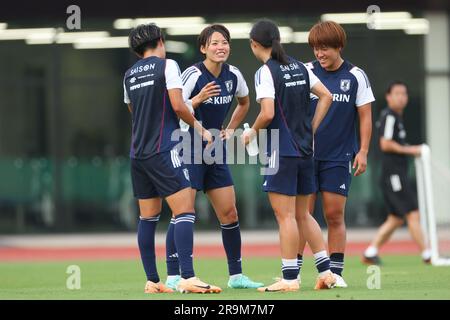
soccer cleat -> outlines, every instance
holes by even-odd
[[[291,281],[287,282],[287,281],[282,279],[269,286],[257,288],[258,292],[283,292],[298,291],[299,289],[299,285],[298,281]]]
[[[181,276],[179,275],[177,275],[172,279],[170,281],[168,277],[166,281],[165,284],[165,285],[169,288],[176,291],[177,290],[177,286],[180,280],[181,280]]]
[[[147,281],[147,282],[144,289],[144,293],[150,293],[148,294],[155,293],[172,293],[175,291],[170,288],[167,287],[162,283],[161,282],[155,283],[151,281]]]
[[[343,277],[337,274],[334,274],[334,276],[336,279],[335,287],[338,288],[347,288],[348,286],[344,280]]]
[[[326,273],[326,274],[317,278],[316,284],[314,288],[315,290],[330,289],[335,287],[336,282],[336,278],[333,273],[329,272]]]
[[[371,265],[382,265],[381,258],[380,260],[379,256],[368,257],[364,255],[362,259],[362,261],[364,264]]]
[[[301,275],[299,274],[297,278],[299,285],[301,285]],[[273,280],[278,281],[282,280],[282,277],[274,277]]]
[[[222,291],[219,287],[202,282],[201,280],[196,277],[192,277],[188,279],[185,279],[181,278],[178,284],[177,289],[179,292],[184,293],[219,293]]]
[[[246,276],[241,274],[238,278],[232,279],[230,278],[228,282],[228,287],[234,289],[255,289],[263,286],[264,284],[263,283],[255,282],[250,279]]]

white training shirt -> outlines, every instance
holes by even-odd
[[[273,79],[270,70],[267,65],[263,65],[255,74],[255,80],[256,100],[259,104],[262,98],[270,98],[275,99],[275,89]],[[310,85],[310,90],[320,81],[316,75],[307,67]],[[259,79],[259,81],[256,80]]]
[[[166,86],[167,90],[178,88],[183,89],[183,88],[180,69],[176,61],[175,61],[171,59],[166,59],[166,66],[165,70]],[[124,103],[128,104],[131,102],[127,93],[125,86],[125,84],[123,84],[124,92]]]

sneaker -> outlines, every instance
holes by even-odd
[[[148,294],[155,293],[172,293],[175,291],[167,287],[161,282],[155,283],[151,281],[147,281],[147,282],[144,289],[144,293],[150,293]]]
[[[380,260],[379,256],[375,256],[371,257],[363,256],[362,261],[364,264],[371,265],[382,265],[381,258]]]
[[[170,280],[167,278],[165,285],[169,288],[176,291],[177,289],[178,284],[181,279],[181,277],[180,275],[176,275],[175,277]]]
[[[334,276],[336,279],[335,287],[338,288],[347,288],[348,286],[344,280],[343,277],[337,274],[334,274]]]
[[[263,286],[264,284],[263,283],[255,282],[250,279],[246,276],[241,274],[238,278],[231,279],[231,277],[228,282],[228,286],[229,288],[238,289],[255,289]]]
[[[179,292],[184,293],[219,293],[222,291],[221,288],[203,282],[199,279],[196,277],[192,277],[188,279],[185,279],[181,278],[178,284],[177,289]]]
[[[278,281],[271,285],[266,287],[261,287],[257,289],[260,292],[283,292],[298,291],[299,289],[299,285],[298,281],[294,281],[286,282],[288,281],[281,279],[283,280]]]
[[[427,249],[423,251],[422,254],[421,253],[423,263],[427,264],[431,264],[431,250]]]
[[[334,288],[334,287],[336,283],[336,278],[333,273],[329,272],[326,273],[326,274],[317,278],[316,284],[314,288],[316,290],[329,289]]]

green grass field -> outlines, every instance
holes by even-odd
[[[347,257],[344,276],[350,288],[326,290],[317,292],[312,289],[315,281],[316,273],[312,259],[306,259],[303,267],[301,291],[293,293],[260,293],[255,290],[234,290],[226,288],[227,276],[226,263],[225,259],[197,259],[195,265],[197,274],[203,280],[221,286],[223,290],[222,294],[210,295],[182,294],[178,293],[170,294],[147,295],[142,292],[145,281],[140,261],[78,261],[34,263],[0,263],[0,299],[169,299],[237,299],[241,300],[254,299],[395,299],[450,299],[450,267],[433,267],[422,264],[418,256],[384,256],[384,264],[381,268],[381,288],[369,290],[366,283],[368,278],[367,267],[361,264],[358,257]],[[272,278],[280,274],[280,258],[252,258],[244,261],[244,272],[256,280],[271,284]],[[69,276],[66,272],[67,266],[74,264],[81,268],[81,290],[70,290],[66,288],[66,281]],[[159,274],[165,280],[165,265],[163,261],[158,261]]]

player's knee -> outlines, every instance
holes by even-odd
[[[303,213],[297,213],[295,217],[295,220],[296,218],[297,223],[302,223],[304,221],[308,220],[310,214],[309,212],[305,212]]]
[[[418,211],[413,211],[411,212],[406,216],[408,223],[412,223],[416,222],[416,223],[420,222],[420,216]]]
[[[176,216],[180,214],[187,213],[194,213],[195,211],[193,203],[187,199],[186,198],[186,202],[179,202],[175,204],[172,204],[171,208],[173,217],[174,216]]]
[[[195,213],[195,210],[193,206],[185,205],[187,206],[180,206],[176,208],[172,211],[172,215],[175,216],[179,215],[180,214],[191,213]]]
[[[344,223],[344,213],[341,209],[335,208],[337,209],[332,209],[327,211],[326,214],[326,220],[329,227],[338,227],[343,225]]]
[[[238,221],[237,209],[234,206],[226,210],[219,214],[219,217],[218,217],[222,224],[223,223],[227,223],[225,224],[232,223]]]
[[[392,215],[390,215],[389,218],[391,222],[394,226],[398,228],[399,227],[400,227],[404,224],[404,220],[403,218]]]
[[[147,219],[156,216],[161,213],[160,212],[161,210],[158,211],[157,209],[145,208],[147,209],[140,209],[140,217]]]
[[[150,218],[156,216],[161,213],[162,208],[160,204],[151,203],[151,204],[140,202],[139,205],[139,212],[141,217],[144,218]]]
[[[296,222],[296,217],[294,212],[279,212],[275,211],[275,215],[278,223],[280,225],[288,223]]]

